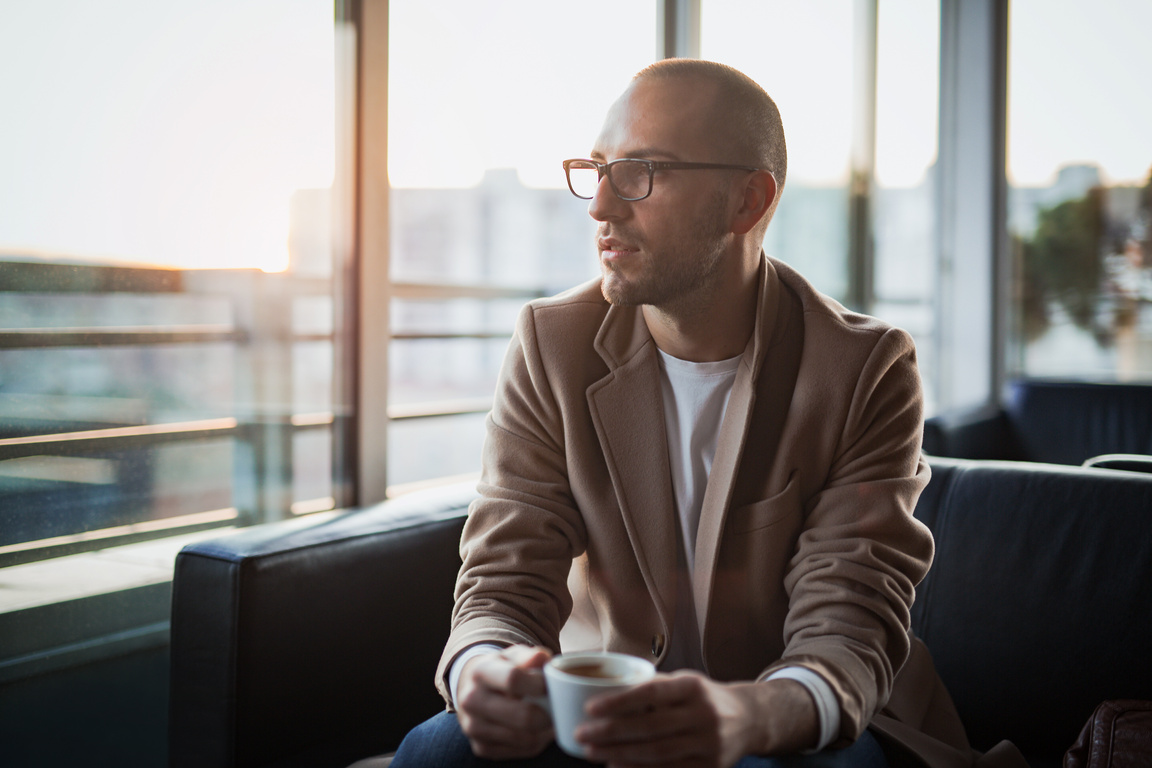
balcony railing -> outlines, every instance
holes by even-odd
[[[330,344],[337,361],[336,348],[349,338],[334,316],[304,328],[293,322],[293,301],[333,295],[331,280],[246,270],[182,270],[146,267],[67,264],[29,260],[7,260],[0,254],[0,514],[0,567],[220,526],[247,525],[345,505],[353,499],[347,455],[351,408],[346,405],[344,371],[326,371],[329,398],[301,409],[293,384],[293,351],[301,344]],[[304,498],[293,489],[297,435],[316,430],[328,430],[331,441],[331,491]],[[397,283],[390,286],[391,297],[413,301],[531,299],[543,291],[486,286]],[[490,395],[388,405],[388,419],[398,421],[484,413],[492,407]],[[193,317],[140,322],[140,307],[129,313],[114,304],[125,301],[182,302]],[[510,338],[510,331],[471,330],[462,332],[400,332],[389,337],[395,341],[494,340]],[[202,371],[215,387],[193,404],[175,402],[188,393],[189,365],[227,369]],[[87,376],[106,379],[102,387],[78,397],[53,381]],[[229,478],[209,477],[206,491],[196,487],[196,477],[208,477],[211,452],[230,457]],[[181,351],[214,349],[217,366],[183,360]],[[89,302],[86,310],[65,318],[53,309],[70,300]],[[117,371],[115,355],[133,355],[134,369]],[[181,451],[161,473],[159,454],[165,449]],[[178,461],[187,461],[187,478],[171,477]],[[136,380],[148,369],[156,380],[148,387]],[[170,357],[139,363],[162,350]],[[21,370],[19,377],[4,376],[4,368]],[[151,393],[124,398],[125,390]],[[184,488],[165,489],[169,480]]]

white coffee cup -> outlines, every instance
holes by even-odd
[[[545,665],[544,671],[548,692],[547,700],[537,700],[551,714],[557,743],[568,754],[577,757],[586,757],[584,747],[573,738],[577,727],[589,719],[585,710],[586,703],[596,696],[625,690],[635,685],[652,679],[656,671],[654,665],[645,659],[615,652],[577,652],[556,656]]]

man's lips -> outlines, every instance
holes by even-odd
[[[640,250],[633,246],[614,239],[598,239],[597,244],[602,258],[611,260],[623,257]]]

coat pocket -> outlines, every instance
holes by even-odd
[[[792,515],[798,515],[801,511],[799,483],[794,472],[783,491],[769,498],[734,509],[730,512],[728,523],[729,530],[735,534],[747,533],[774,525]]]

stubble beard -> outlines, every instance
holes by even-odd
[[[723,260],[724,249],[722,221],[727,202],[725,194],[717,193],[695,222],[689,226],[686,235],[656,255],[644,247],[645,243],[637,237],[630,240],[646,254],[646,261],[641,267],[641,274],[628,281],[617,270],[602,262],[602,293],[610,304],[622,306],[650,305],[663,308],[690,303],[691,298],[706,290],[713,282]]]

